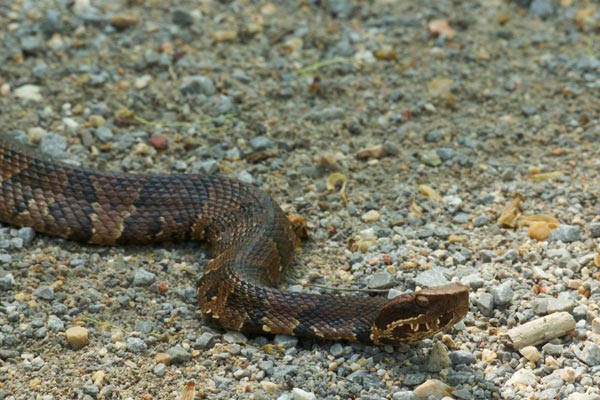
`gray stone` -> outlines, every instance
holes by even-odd
[[[172,22],[176,25],[183,27],[188,27],[194,23],[194,19],[191,13],[186,9],[182,7],[175,7],[172,11]]]
[[[396,392],[392,395],[392,399],[395,400],[414,400],[415,396],[413,392],[411,391],[403,391],[401,392]]]
[[[99,389],[96,385],[92,384],[85,384],[87,385],[83,385],[82,389],[83,393],[88,394],[86,395],[94,396],[94,397],[98,394],[100,390]]]
[[[221,96],[218,96],[218,100],[214,107],[214,109],[217,113],[221,115],[223,114],[227,114],[232,112],[234,108],[234,104],[233,101],[230,96],[223,95],[219,95]]]
[[[558,356],[562,355],[565,346],[557,344],[547,343],[541,349],[548,355],[554,356]]]
[[[23,248],[23,244],[24,242],[22,238],[18,237],[15,237],[10,240],[10,247],[17,249],[21,249]]]
[[[15,281],[13,276],[12,273],[8,273],[0,277],[0,290],[11,290],[13,286]]]
[[[107,143],[111,141],[114,137],[114,135],[111,129],[105,126],[102,126],[97,128],[93,131],[94,135],[99,141],[103,143]]]
[[[151,333],[154,329],[156,324],[152,321],[137,321],[134,327],[135,331],[147,334]]]
[[[167,370],[167,368],[165,364],[163,363],[159,363],[154,366],[153,371],[157,376],[162,377],[164,376]]]
[[[298,338],[293,336],[285,335],[276,335],[274,338],[274,344],[279,345],[286,349],[289,348],[295,347],[298,343]]]
[[[458,196],[453,195],[443,196],[443,202],[444,206],[449,212],[453,214],[460,209],[463,203],[462,199]]]
[[[21,37],[20,36],[19,41],[21,49],[26,53],[34,53],[38,52],[43,49],[44,45],[43,39],[42,39],[41,35],[32,35],[28,34]]]
[[[346,110],[342,107],[331,106],[323,109],[318,109],[310,112],[304,116],[304,119],[320,122],[344,118],[346,114]]]
[[[229,331],[223,336],[223,340],[227,342],[228,343],[232,343],[242,344],[247,342],[248,340],[246,336],[243,333],[235,331]]]
[[[530,4],[529,9],[529,13],[534,16],[541,18],[547,18],[551,16],[555,13],[555,6],[553,0],[533,0]]]
[[[181,93],[187,96],[199,95],[200,94],[207,96],[211,96],[215,94],[216,90],[215,86],[213,82],[210,78],[205,76],[198,75],[196,76],[192,76],[187,78],[180,87]]]
[[[172,162],[171,165],[172,168],[179,172],[183,172],[187,170],[188,166],[186,162],[182,160],[177,159]]]
[[[206,160],[208,161],[196,162],[194,163],[192,167],[193,170],[196,171],[201,174],[207,175],[211,175],[215,173],[219,170],[219,164],[217,161],[213,160]]]
[[[52,300],[55,298],[55,294],[53,289],[51,286],[45,285],[41,285],[34,291],[34,295],[39,298],[46,300]]]
[[[147,345],[142,339],[135,337],[128,337],[126,341],[126,344],[127,348],[130,352],[138,354],[143,353],[147,350],[148,346]]]
[[[590,225],[590,231],[592,238],[599,238],[600,236],[600,223],[593,223],[591,224]]]
[[[482,278],[480,274],[476,273],[462,277],[461,280],[460,280],[462,284],[470,287],[471,289],[476,290],[483,287],[485,283],[484,279]]]
[[[424,271],[420,273],[414,278],[414,282],[419,286],[427,288],[432,287],[445,285],[451,282],[447,279],[444,275],[439,268],[432,268],[432,269]]]
[[[446,346],[440,342],[436,340],[434,343],[427,359],[424,366],[425,370],[432,372],[440,372],[442,369],[451,365],[451,360],[448,355],[448,350]]]
[[[571,296],[569,292],[561,292],[556,298],[552,297],[540,298],[533,302],[533,308],[535,313],[539,315],[550,314],[555,312],[566,311],[571,311],[576,306],[576,302]]]
[[[335,357],[338,357],[342,355],[343,353],[343,347],[341,343],[334,343],[330,348],[330,354]]]
[[[485,216],[479,216],[475,218],[474,223],[475,227],[481,227],[487,225],[488,221],[488,218]]]
[[[441,131],[436,129],[427,133],[425,137],[425,141],[428,142],[438,142],[442,137],[443,136]]]
[[[50,315],[48,319],[47,325],[48,329],[49,329],[56,332],[65,330],[64,329],[64,323],[61,319],[54,315]]]
[[[9,264],[13,262],[13,257],[9,254],[0,254],[0,264]]]
[[[167,350],[167,354],[171,357],[171,360],[173,364],[180,364],[189,361],[191,358],[191,354],[182,347],[180,345],[176,345]]]
[[[196,344],[200,349],[204,349],[211,348],[214,344],[216,336],[216,335],[210,332],[203,332],[200,336],[196,342]]]
[[[567,225],[561,224],[555,229],[551,231],[549,238],[552,241],[561,241],[565,243],[571,243],[569,242],[579,241],[581,238],[580,227],[576,225]]]
[[[17,235],[17,236],[23,240],[23,246],[29,246],[32,242],[35,237],[35,231],[30,227],[23,227],[18,230]]]
[[[242,182],[249,184],[253,184],[255,181],[254,177],[248,172],[243,170],[236,175],[236,179]]]
[[[476,302],[482,314],[486,316],[490,316],[494,308],[494,299],[492,295],[488,293],[483,292],[478,294]]]
[[[436,152],[442,162],[446,162],[454,157],[455,153],[453,149],[449,148],[441,147],[443,148],[438,148],[437,147]]]
[[[586,364],[592,367],[600,365],[600,347],[593,342],[588,341],[585,345],[583,349],[579,351],[575,351],[575,355],[582,361]]]
[[[427,375],[424,373],[409,373],[404,376],[403,384],[407,386],[414,386],[419,385],[424,382],[427,378]]]
[[[157,276],[153,273],[140,268],[141,269],[138,269],[134,272],[133,283],[134,286],[146,286],[150,285],[155,282]]]
[[[40,151],[45,154],[53,158],[60,157],[64,152],[67,148],[67,143],[66,139],[62,136],[52,132],[48,132],[47,134],[43,136],[40,140]]]
[[[374,289],[382,289],[389,288],[393,283],[392,275],[386,271],[381,271],[372,275],[369,280],[368,287]]]
[[[336,18],[344,19],[348,19],[352,16],[353,6],[354,2],[350,0],[329,0],[325,3],[329,5],[329,10],[332,16]]]
[[[266,136],[262,135],[259,135],[254,137],[250,139],[249,144],[253,150],[257,151],[266,149],[274,147],[274,143],[271,139]]]
[[[439,166],[442,162],[441,157],[437,154],[436,150],[425,150],[418,153],[418,155],[420,160],[423,164],[434,167]]]
[[[452,362],[453,365],[459,365],[463,364],[468,365],[473,363],[477,360],[476,359],[473,353],[468,351],[458,350],[457,351],[453,351],[449,353],[449,357]]]
[[[64,24],[62,20],[61,14],[57,9],[53,9],[46,10],[44,19],[40,27],[41,30],[45,35],[50,36],[55,33],[59,33],[63,31],[64,27]]]
[[[504,306],[510,303],[512,299],[513,295],[513,290],[512,290],[510,282],[506,282],[497,286],[493,286],[490,291],[493,297],[494,303],[498,306]]]

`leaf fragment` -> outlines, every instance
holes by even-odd
[[[502,227],[508,228],[512,228],[516,227],[516,222],[520,215],[520,205],[524,197],[518,192],[510,203],[505,206],[498,220],[498,224]]]
[[[327,189],[331,192],[335,191],[337,186],[341,185],[339,192],[342,203],[345,205],[348,203],[346,193],[347,177],[343,174],[335,172],[335,173],[330,174],[328,178],[326,183]]]

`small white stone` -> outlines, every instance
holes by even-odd
[[[515,372],[511,377],[505,384],[508,385],[517,387],[524,386],[533,386],[537,385],[537,378],[535,374],[531,370],[523,368]]]
[[[15,89],[14,94],[17,97],[26,100],[37,101],[41,101],[43,98],[40,92],[40,87],[33,85],[27,84]]]
[[[364,213],[361,217],[362,221],[366,223],[374,222],[378,221],[381,217],[381,215],[378,211],[374,210],[369,210],[368,212]]]
[[[303,390],[298,388],[294,388],[292,391],[292,395],[294,400],[316,400],[316,398],[315,394]]]
[[[539,360],[541,356],[539,351],[538,350],[535,346],[527,346],[519,350],[520,354],[524,356],[527,360],[532,362],[536,364]]]

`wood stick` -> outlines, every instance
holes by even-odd
[[[530,345],[535,345],[546,342],[554,338],[563,336],[574,329],[576,322],[573,316],[567,312],[557,312],[534,320],[513,328],[507,332],[509,342],[511,346],[517,350]]]

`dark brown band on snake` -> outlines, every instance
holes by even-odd
[[[102,245],[141,244],[169,241],[195,240],[207,242],[215,258],[210,261],[197,285],[198,301],[203,314],[225,328],[251,333],[286,334],[312,338],[353,341],[381,345],[420,340],[452,326],[466,315],[469,306],[468,289],[458,283],[403,295],[390,300],[380,297],[321,295],[282,291],[275,288],[291,265],[297,241],[288,220],[277,204],[266,194],[249,185],[225,177],[190,175],[143,175],[94,171],[36,157],[0,139],[0,221],[17,226],[29,226],[41,233],[78,241]]]

